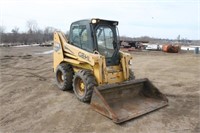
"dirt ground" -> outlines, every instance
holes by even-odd
[[[160,91],[167,95],[170,105],[159,110],[121,124],[115,124],[109,119],[93,111],[89,105],[78,101],[73,92],[61,92],[55,84],[54,75],[52,67],[52,54],[36,54],[42,52],[51,50],[51,47],[25,47],[21,48],[11,47],[9,48],[0,48],[0,132],[4,133],[9,132],[29,132],[36,133],[43,132],[47,133],[54,132],[77,132],[86,133],[91,132],[100,133],[104,132],[111,133],[166,133],[199,133],[200,131],[200,76],[200,55],[196,56],[192,53],[186,53],[172,54],[160,52],[130,52],[133,56],[133,63],[132,68],[135,72],[136,78],[142,78],[147,77],[158,87]]]

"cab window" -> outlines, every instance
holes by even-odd
[[[71,38],[72,36],[71,42],[72,44],[78,47],[88,51],[92,51],[92,49],[93,47],[89,45],[91,45],[88,38],[89,38],[88,36],[88,32],[86,26],[87,25],[80,25],[74,24],[76,25],[72,25],[72,31],[71,35],[72,33]]]
[[[103,55],[108,58],[112,57],[112,56],[114,52],[114,48],[113,43],[114,39],[113,32],[111,28],[107,26],[101,26],[99,27],[98,27],[96,31],[96,35],[98,47],[99,52]]]
[[[72,36],[72,41],[73,45],[80,47],[81,45],[80,46],[79,33],[79,25],[73,25],[72,28],[72,34],[71,38]]]

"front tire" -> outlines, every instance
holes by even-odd
[[[129,70],[129,80],[134,80],[135,78],[134,73],[130,68]]]
[[[72,85],[73,74],[74,76],[73,67],[72,69],[71,65],[64,63],[60,64],[57,68],[56,73],[56,83],[60,90],[67,91],[65,90],[70,90],[73,88]]]
[[[73,89],[76,96],[80,101],[85,102],[90,102],[94,86],[97,86],[97,83],[94,76],[91,71],[87,70],[81,70],[76,73],[75,74],[73,80]]]

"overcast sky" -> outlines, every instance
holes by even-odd
[[[124,35],[132,37],[146,36],[162,38],[166,38],[175,39],[179,34],[181,38],[196,39],[200,40],[200,0],[118,0],[74,0],[30,0],[0,0],[0,25],[6,27],[6,32],[10,32],[14,27],[18,27],[21,32],[27,31],[26,21],[31,20],[35,20],[38,24],[39,28],[43,29],[47,26],[51,26],[56,28],[64,32],[69,31],[70,24],[74,21],[87,18],[100,18],[119,21],[119,29],[120,35]]]

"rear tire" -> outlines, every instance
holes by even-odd
[[[91,71],[87,70],[81,70],[76,73],[75,74],[73,80],[73,89],[76,96],[80,101],[85,102],[90,102],[94,86],[97,86],[97,83],[95,78]]]
[[[72,81],[74,73],[73,68],[72,69],[71,65],[64,63],[60,64],[57,68],[56,73],[56,83],[60,90],[66,91],[67,90],[71,90],[73,88],[72,85]]]
[[[134,80],[135,78],[134,73],[130,68],[129,70],[129,80]]]

